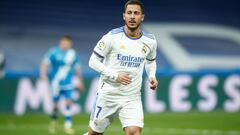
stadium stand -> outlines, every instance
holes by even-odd
[[[39,63],[44,54],[49,47],[56,45],[59,37],[63,34],[69,34],[73,36],[75,44],[74,48],[76,48],[81,57],[82,65],[84,73],[89,73],[93,72],[87,67],[89,57],[94,46],[104,33],[107,33],[110,29],[123,25],[121,14],[124,1],[115,1],[105,0],[100,2],[95,0],[91,1],[86,1],[88,0],[67,2],[61,1],[16,1],[18,0],[8,1],[5,0],[0,2],[0,50],[4,51],[6,55],[6,70],[10,73],[22,73],[28,75],[37,75]],[[240,27],[239,9],[237,5],[238,1],[231,1],[227,2],[223,0],[217,1],[210,1],[204,0],[194,1],[188,0],[184,2],[180,1],[166,1],[150,1],[144,0],[146,8],[146,22],[188,22],[195,23],[197,22],[226,25],[238,28]],[[218,54],[239,55],[240,46],[233,42],[210,39],[204,39],[196,37],[188,38],[181,36],[176,36],[176,39],[183,44],[190,53]],[[174,68],[164,55],[160,51],[158,54],[158,65],[162,70]],[[217,44],[221,44],[221,47],[213,46]],[[190,43],[196,43],[194,46]],[[219,51],[215,51],[217,47]]]

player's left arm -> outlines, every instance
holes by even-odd
[[[74,65],[75,72],[77,77],[79,81],[80,82],[77,82],[76,86],[81,92],[84,91],[84,83],[81,71],[80,61],[79,60],[79,56],[78,58],[77,56],[76,61]]]
[[[158,82],[155,75],[156,71],[156,60],[151,61],[147,60],[145,64],[145,69],[149,79],[151,85],[150,86],[151,89],[154,90],[157,88]]]
[[[153,44],[152,48],[151,49],[151,50],[146,58],[145,67],[146,72],[148,76],[150,83],[150,87],[152,90],[156,90],[158,83],[158,82],[155,75],[156,73],[157,66],[156,65],[156,56],[157,48],[157,44],[156,40]]]

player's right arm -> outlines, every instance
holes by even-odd
[[[40,79],[43,80],[47,80],[48,78],[48,68],[51,63],[51,61],[53,54],[53,49],[50,49],[45,55],[40,65]]]
[[[104,79],[121,83],[125,85],[129,84],[131,81],[131,79],[127,73],[121,72],[116,72],[113,70],[107,67],[102,63],[104,59],[105,58],[106,58],[111,51],[112,49],[112,41],[110,33],[104,35],[100,41],[99,41],[95,47],[93,52],[90,58],[89,62],[89,66],[96,71],[100,73],[103,77],[103,79]]]
[[[44,63],[41,63],[40,68],[40,79],[43,80],[47,80],[48,79],[47,74],[48,69],[48,65]]]
[[[101,40],[100,39],[94,49],[89,61],[89,66],[93,69],[101,74],[104,78],[104,79],[108,79],[112,81],[116,81],[118,76],[118,73],[114,71],[107,67],[102,63],[103,61],[108,55],[111,51],[112,49],[111,36],[109,32],[108,34],[104,35]]]

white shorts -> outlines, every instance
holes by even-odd
[[[110,101],[98,95],[95,104],[93,111],[92,111],[90,120],[89,125],[92,130],[99,133],[103,133],[107,127],[111,124],[114,119],[116,115],[118,115],[122,125],[122,129],[123,128],[130,126],[136,126],[142,128],[143,128],[144,122],[143,110],[142,105],[141,98],[137,99],[138,100],[126,101]]]

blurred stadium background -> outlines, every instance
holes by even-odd
[[[158,42],[158,54],[157,58],[158,68],[157,74],[160,84],[157,92],[150,91],[144,82],[142,97],[145,111],[145,128],[143,134],[151,135],[240,135],[240,15],[239,0],[187,0],[183,1],[171,0],[166,1],[148,0],[142,0],[145,5],[146,17],[142,29],[156,35]],[[0,135],[21,134],[25,135],[36,134],[47,134],[48,118],[47,114],[51,112],[51,103],[48,84],[38,80],[39,64],[45,52],[51,47],[57,45],[59,37],[63,34],[73,35],[74,47],[80,55],[86,89],[84,93],[74,92],[74,104],[72,110],[75,114],[74,123],[79,135],[84,133],[87,128],[89,113],[92,107],[98,75],[88,67],[88,60],[95,45],[102,35],[112,29],[123,25],[122,16],[122,8],[125,1],[98,0],[65,1],[61,0],[55,1],[19,0],[0,0],[0,104]],[[117,119],[107,131],[105,135],[124,134]],[[61,111],[64,112],[63,104]],[[58,134],[64,133],[60,130]]]

